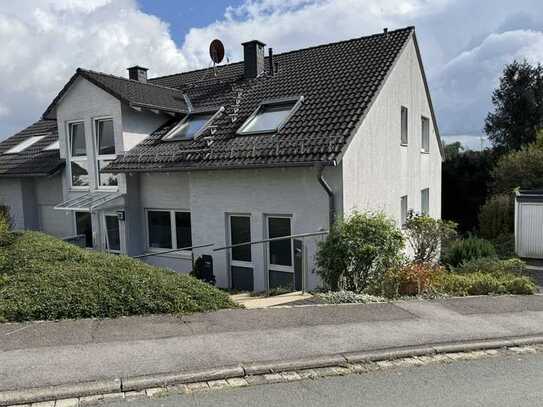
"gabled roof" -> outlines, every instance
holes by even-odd
[[[166,87],[151,83],[145,83],[138,81],[99,72],[78,68],[76,72],[55,98],[43,115],[44,118],[55,118],[54,111],[55,107],[75,81],[80,77],[84,78],[121,101],[135,107],[154,109],[166,112],[175,113],[187,113],[189,110],[182,92],[176,89]]]
[[[64,165],[64,161],[59,157],[59,150],[43,150],[58,139],[56,120],[40,120],[22,131],[0,143],[0,177],[48,176],[54,173]],[[22,151],[18,153],[10,154],[3,154],[8,150],[33,136],[41,136],[45,136],[41,140]]]
[[[393,31],[274,55],[274,62],[278,64],[278,72],[273,74],[269,70],[267,57],[265,61],[267,72],[255,79],[246,79],[243,74],[244,68],[243,62],[152,79],[150,83],[175,88],[187,95],[195,108],[200,109],[213,106],[224,106],[224,112],[212,123],[214,127],[193,141],[166,142],[161,139],[177,122],[173,120],[166,124],[129,152],[113,161],[105,170],[109,172],[164,171],[191,169],[212,169],[329,164],[337,159],[374,99],[401,52],[414,32],[413,26]],[[236,136],[238,129],[263,100],[304,96],[304,102],[276,134]]]

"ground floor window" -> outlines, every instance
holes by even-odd
[[[106,234],[105,233],[106,243],[106,250],[115,253],[120,253],[121,248],[120,245],[120,235],[119,220],[117,214],[105,214],[104,217],[105,228]]]
[[[85,246],[89,248],[93,248],[93,240],[92,223],[91,214],[88,212],[75,212],[76,234],[85,236]]]
[[[430,207],[429,198],[430,200],[429,193],[429,188],[427,188],[421,190],[421,214],[425,215],[429,215],[429,205]]]
[[[401,203],[400,201],[401,206],[401,210],[400,225],[402,229],[405,228],[407,220],[408,214],[408,196],[406,195],[401,197]]]
[[[148,243],[148,247],[152,249],[168,249],[192,247],[191,221],[191,212],[170,210],[147,210]]]

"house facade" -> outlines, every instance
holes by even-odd
[[[265,56],[264,44],[256,40],[244,44],[244,61],[147,80],[146,68],[129,67],[129,79],[79,69],[47,109],[40,121],[0,143],[0,205],[8,206],[16,228],[40,230],[62,238],[84,234],[86,247],[132,256],[145,256],[141,260],[181,272],[190,272],[195,257],[210,255],[218,286],[255,291],[280,287],[312,289],[319,285],[314,260],[319,236],[216,249],[241,243],[328,230],[332,222],[356,211],[382,211],[402,225],[410,209],[439,219],[441,204],[441,144],[413,27],[275,55]]]

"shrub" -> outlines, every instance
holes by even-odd
[[[9,244],[12,239],[11,233],[10,230],[10,225],[7,217],[1,209],[0,210],[0,247],[4,246],[8,244]]]
[[[446,294],[456,296],[499,294],[534,294],[536,291],[536,286],[534,282],[527,277],[510,273],[494,274],[477,272],[468,274],[450,273],[443,273],[434,284],[437,291]]]
[[[435,264],[427,263],[412,262],[410,263],[390,268],[386,273],[382,287],[382,295],[388,298],[393,298],[406,295],[419,295],[431,291],[434,282],[439,275],[443,273],[443,268]]]
[[[496,252],[494,246],[489,241],[473,237],[467,237],[469,238],[454,241],[448,246],[442,259],[442,262],[450,266],[455,267],[465,262],[475,259],[489,257],[496,257]]]
[[[495,248],[497,254],[499,258],[503,259],[507,259],[516,256],[515,241],[515,237],[513,233],[509,234],[504,234],[497,237],[491,240],[491,241]]]
[[[115,317],[127,315],[163,313],[185,313],[215,310],[235,306],[227,294],[190,276],[158,268],[130,258],[85,250],[37,232],[27,232],[17,235],[13,243],[0,249],[0,257],[4,254],[7,260],[1,265],[0,272],[4,282],[0,284],[0,319],[15,321],[45,319],[104,317]]]
[[[464,263],[456,267],[452,268],[452,271],[463,274],[476,273],[478,272],[483,273],[497,274],[508,273],[522,273],[526,271],[526,263],[519,259],[500,260],[493,257],[484,258],[474,259]]]
[[[381,297],[368,294],[357,293],[350,291],[345,291],[341,290],[343,291],[329,292],[318,294],[319,298],[325,303],[330,304],[355,303],[367,303],[386,302],[386,299]]]
[[[441,244],[447,242],[456,236],[456,223],[448,221],[437,220],[425,215],[410,215],[406,221],[405,234],[408,241],[414,252],[414,261],[424,263],[434,261],[438,254]]]
[[[510,235],[514,233],[514,202],[512,194],[500,194],[490,197],[485,204],[481,207],[479,217],[479,227],[481,236],[486,239],[492,240],[504,235]]]
[[[400,252],[404,245],[402,234],[392,221],[381,214],[367,214],[355,213],[345,221],[333,226],[325,241],[319,242],[316,259],[318,272],[324,283],[334,291],[340,288],[351,291],[360,292],[366,288],[370,283],[380,283],[383,278],[385,271],[399,260]]]

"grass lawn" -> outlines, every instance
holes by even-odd
[[[48,320],[72,318],[109,317],[144,314],[201,312],[236,307],[225,292],[189,276],[158,268],[130,258],[85,250],[39,232],[6,233],[0,241],[0,321]]]

